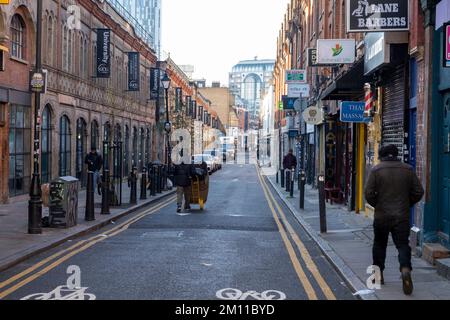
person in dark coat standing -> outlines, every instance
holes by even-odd
[[[289,150],[288,154],[284,157],[283,162],[283,167],[286,171],[287,170],[295,169],[297,165],[297,160],[295,156],[293,154],[293,149],[289,149]]]
[[[368,203],[375,208],[374,226],[373,265],[379,267],[381,272],[381,283],[384,284],[383,271],[385,267],[386,251],[390,232],[399,254],[398,257],[400,265],[400,270],[403,283],[403,290],[406,295],[410,295],[413,290],[413,285],[411,275],[412,268],[411,259],[411,249],[409,244],[410,224],[410,211],[411,207],[420,201],[424,194],[422,185],[412,167],[398,160],[399,151],[395,145],[389,145],[381,148],[379,152],[381,163],[373,168],[366,184],[365,191],[365,196]]]
[[[183,161],[180,165],[175,165],[174,172],[174,183],[177,188],[177,212],[181,212],[181,210],[183,199],[183,194],[185,202],[184,210],[190,211],[191,186],[191,178],[192,166],[189,164],[185,164]]]
[[[94,189],[97,186],[101,168],[102,168],[103,164],[103,160],[102,156],[98,153],[95,147],[92,147],[90,153],[87,154],[85,160],[85,164],[87,164],[87,168],[89,172],[90,171],[94,173]]]

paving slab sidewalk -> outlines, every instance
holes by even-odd
[[[305,229],[311,238],[316,241],[327,258],[355,292],[368,290],[366,283],[369,276],[367,269],[372,263],[373,221],[370,217],[350,212],[344,206],[327,204],[327,210],[326,214],[328,231],[326,234],[320,234],[318,191],[306,185],[305,198],[305,210],[299,210],[299,191],[295,185],[294,198],[290,198],[288,193],[277,182],[273,171],[263,168],[263,173],[267,176],[269,181],[300,223]],[[387,252],[386,267],[384,274],[386,284],[379,290],[375,290],[371,293],[358,295],[361,299],[368,300],[378,299],[385,300],[423,300],[450,299],[450,281],[438,275],[435,267],[418,257],[413,257],[413,273],[414,291],[411,296],[404,296],[402,289],[396,248],[390,238]]]
[[[95,193],[95,221],[88,222],[84,220],[86,197],[86,193],[84,189],[79,193],[78,216],[78,224],[71,228],[66,229],[52,228],[43,228],[43,233],[39,235],[31,235],[27,233],[28,227],[28,196],[19,197],[13,200],[10,204],[0,205],[0,271],[4,270],[26,259],[56,246],[67,241],[96,230],[124,216],[134,212],[152,203],[175,193],[175,189],[158,194],[152,197],[148,195],[148,200],[139,200],[139,191],[138,194],[138,203],[135,205],[129,205],[130,190],[125,182],[122,187],[122,201],[123,205],[120,207],[110,207],[111,214],[107,215],[100,215],[101,196]],[[48,208],[43,207],[43,216],[48,215]]]

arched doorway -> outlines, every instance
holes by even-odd
[[[123,146],[123,152],[124,156],[123,163],[123,176],[125,177],[129,174],[130,168],[130,130],[128,125],[126,125],[125,128],[125,134]]]
[[[138,129],[135,127],[133,127],[133,131],[132,146],[132,167],[134,167],[138,165]]]
[[[99,150],[99,126],[97,121],[95,120],[93,120],[91,124],[91,148],[96,148],[94,149]]]
[[[141,128],[140,131],[140,139],[139,158],[139,163],[138,167],[139,171],[142,171],[144,165],[145,157],[145,132],[144,128]]]
[[[79,180],[82,188],[86,186],[86,170],[85,166],[84,159],[88,151],[87,148],[87,126],[86,121],[82,118],[77,119],[76,140],[76,176]]]

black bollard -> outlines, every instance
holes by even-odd
[[[305,171],[302,170],[300,174],[299,180],[300,186],[300,209],[304,210],[304,204],[305,190],[306,176]]]
[[[147,194],[146,190],[147,186],[147,171],[145,167],[144,167],[142,171],[141,184],[141,190],[140,199],[143,200],[147,199]]]
[[[108,168],[103,170],[102,181],[102,201],[101,214],[110,214],[109,201],[109,182],[110,184],[109,177],[109,172]]]
[[[161,181],[162,183],[161,174],[161,165],[158,165],[157,168],[157,173],[156,177],[157,183],[157,193],[162,193],[162,188]]]
[[[279,181],[279,173],[277,170],[276,177],[276,182],[278,185]]]
[[[322,233],[326,233],[327,231],[326,212],[325,191],[325,177],[321,174],[318,179],[319,197],[320,220],[320,232]]]
[[[151,196],[155,196],[156,194],[156,169],[155,165],[153,165],[150,167],[151,173],[151,192]]]
[[[131,172],[130,173],[128,183],[129,188],[130,186],[130,204],[136,204],[137,202],[137,178],[138,180],[137,168],[135,167],[133,167]]]
[[[94,172],[88,171],[87,176],[86,200],[85,217],[85,221],[94,221],[95,219],[94,204]]]
[[[290,182],[291,180],[290,189],[290,197],[293,198],[294,196],[293,192],[294,190],[294,177],[295,171],[293,168],[290,172]]]
[[[285,186],[285,182],[284,169],[280,169],[281,184],[281,188],[284,188]]]
[[[285,177],[286,175],[285,180],[286,193],[290,191],[291,181],[290,177],[291,173],[291,171],[289,170],[285,170]]]

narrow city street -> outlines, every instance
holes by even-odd
[[[315,300],[354,299],[352,293],[283,203],[255,164],[228,164],[211,176],[209,195],[204,212],[193,205],[191,212],[176,214],[175,196],[164,199],[93,234],[74,240],[28,260],[0,274],[0,299],[52,299],[56,297],[69,299],[81,296],[87,299],[123,299],[127,300],[156,299],[233,299],[252,300],[264,298],[270,300],[310,299]],[[71,284],[82,289],[64,287]],[[80,278],[75,277],[79,266]]]

